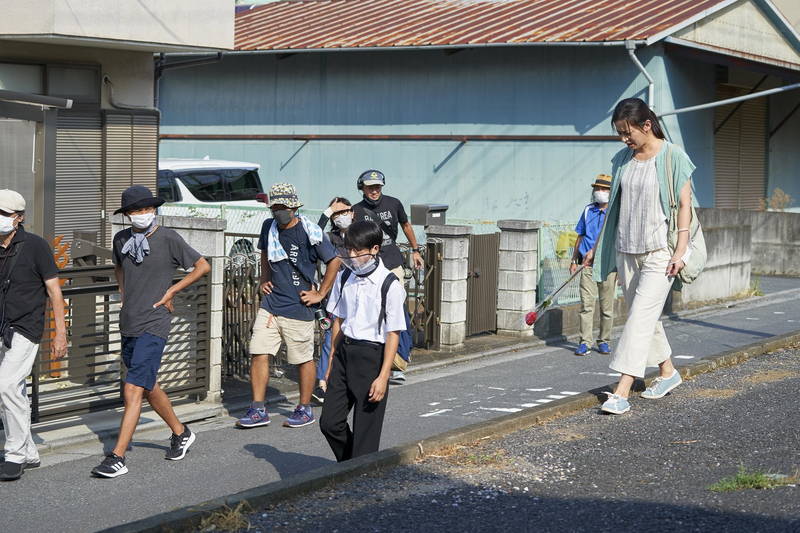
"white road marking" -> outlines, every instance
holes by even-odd
[[[545,388],[528,388],[525,390],[532,392],[542,392],[547,391],[552,389],[552,387],[549,387]]]
[[[495,387],[487,387],[488,389],[495,390],[503,391],[507,390],[505,388]]]
[[[521,408],[510,408],[490,407],[479,407],[480,410],[484,410],[509,413],[514,413],[518,412],[522,410]]]
[[[676,359],[692,359],[696,358],[694,356],[684,355],[677,355],[673,357]]]
[[[568,391],[561,391],[560,394],[567,395],[576,395],[580,394],[580,392]]]
[[[431,402],[427,404],[430,406],[435,406],[440,404],[440,402]]]
[[[471,404],[481,403],[480,402],[480,400],[477,400],[469,402]]]
[[[759,318],[755,317],[747,317],[744,319],[749,320],[756,321],[760,320]]]
[[[787,319],[787,322],[793,323],[797,321],[793,319]]]
[[[774,311],[773,314],[781,315],[785,314],[785,312],[779,311]]]
[[[428,413],[422,414],[421,413],[420,417],[427,417],[436,416],[442,414],[446,412],[452,411],[452,409],[440,409]]]
[[[524,403],[520,405],[522,406],[520,407],[529,408],[534,407],[538,405],[538,403]]]
[[[457,399],[457,397],[454,397],[450,398],[445,398],[444,401],[453,401]]]
[[[548,395],[547,398],[558,399],[562,399],[566,397],[565,395],[558,395],[552,394],[554,395]]]
[[[549,403],[555,400],[551,399],[542,399],[537,401],[540,403]]]
[[[619,373],[594,372],[587,372],[589,371],[585,372],[580,372],[580,375],[598,375],[603,376],[618,377],[622,375]]]
[[[463,416],[472,415],[479,413],[476,411],[471,411],[463,413]]]

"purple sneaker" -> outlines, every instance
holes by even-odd
[[[312,424],[315,420],[313,412],[311,408],[298,405],[291,416],[287,418],[283,425],[285,427],[297,428]]]
[[[269,416],[265,408],[256,408],[250,407],[244,417],[240,418],[236,423],[237,426],[243,428],[250,428],[269,425],[270,421]]]

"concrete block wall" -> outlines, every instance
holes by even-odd
[[[441,309],[439,318],[440,336],[440,349],[447,351],[455,350],[462,346],[466,335],[467,297],[467,283],[469,244],[469,236],[473,230],[470,226],[450,225],[440,225],[426,227],[426,238],[428,242],[438,241],[442,243]]]
[[[800,213],[786,212],[767,212],[732,209],[710,208],[698,208],[698,215],[704,227],[751,226],[752,273],[766,275],[800,276]]]
[[[682,304],[732,297],[749,289],[750,285],[751,261],[751,226],[730,226],[726,227],[703,227],[708,255],[706,266],[703,272],[693,283],[683,286],[681,300]]]
[[[524,337],[533,335],[533,329],[524,323],[525,314],[534,308],[539,271],[538,245],[539,237],[538,232],[542,225],[541,221],[521,220],[500,220],[497,224],[501,231],[500,239],[497,306],[497,333],[501,334]]]
[[[225,257],[225,243],[224,234],[227,223],[222,219],[191,217],[158,216],[158,224],[176,230],[186,242],[209,260],[211,265],[211,288],[209,298],[209,365],[208,388],[205,401],[221,402],[222,346],[223,322],[223,273]],[[176,317],[173,321],[173,330],[185,348],[191,348],[196,340],[188,337],[183,331],[185,319],[176,311]],[[115,233],[128,225],[122,215],[115,215],[112,219],[112,226]],[[168,367],[164,369],[176,370],[176,368]],[[192,378],[187,374],[186,378]]]

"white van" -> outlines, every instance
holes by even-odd
[[[264,203],[256,199],[257,195],[264,195],[264,188],[258,172],[260,167],[255,163],[211,159],[207,157],[202,159],[189,159],[165,158],[159,160],[158,179],[158,196],[167,202],[158,212],[165,215],[223,218],[227,221],[226,236],[226,250],[229,255],[250,256],[255,253],[255,245],[263,220],[269,217],[269,211]]]
[[[167,158],[159,160],[158,171],[158,196],[168,203],[215,206],[220,205],[262,207],[265,205],[256,201],[256,195],[265,192],[258,172],[260,167],[257,163],[207,159],[189,159]]]

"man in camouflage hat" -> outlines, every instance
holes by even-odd
[[[260,291],[263,298],[255,320],[250,344],[252,404],[245,415],[236,422],[239,427],[250,428],[269,425],[270,421],[264,404],[269,375],[268,366],[269,356],[277,353],[282,343],[286,344],[288,362],[298,366],[300,393],[299,403],[292,414],[284,423],[285,427],[301,427],[315,422],[311,404],[311,397],[315,382],[314,347],[314,310],[331,289],[340,265],[334,247],[318,225],[296,211],[303,206],[293,185],[286,183],[276,183],[269,189],[268,204],[273,216],[263,222],[258,246],[261,251],[261,268]],[[317,290],[314,283],[317,261],[327,264],[325,275]]]

